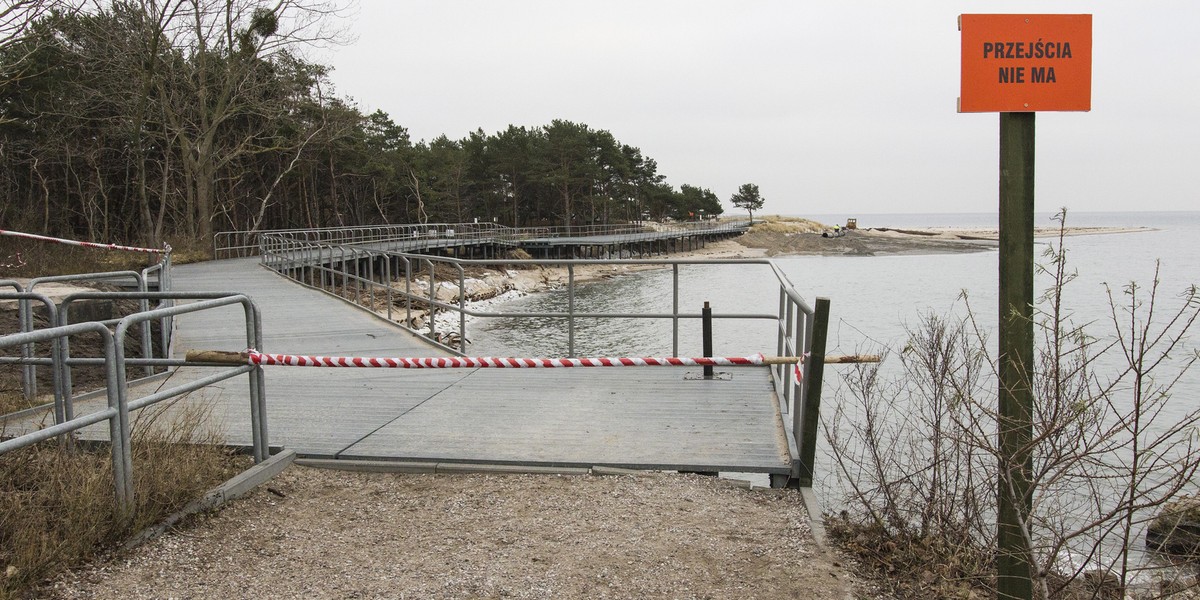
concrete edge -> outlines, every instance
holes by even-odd
[[[430,474],[536,474],[582,476],[625,476],[646,478],[659,477],[668,472],[633,469],[601,465],[587,467],[565,467],[474,463],[458,463],[423,461],[403,461],[355,459],[298,458],[293,462],[300,467],[370,473]],[[724,485],[757,492],[768,492],[781,493],[781,489],[753,485],[750,481],[712,477]],[[816,505],[815,496],[811,505]]]
[[[168,516],[159,523],[144,529],[122,545],[122,550],[128,550],[141,545],[161,535],[187,516],[216,508],[244,495],[277,475],[292,463],[296,457],[295,451],[288,449],[274,455],[262,462],[253,466],[206,493],[202,498],[193,501],[177,512]]]
[[[811,487],[801,487],[798,489],[809,518],[810,528],[815,543],[820,550],[827,551],[829,548],[827,541],[827,535],[823,523],[823,513],[815,493]]]
[[[588,475],[592,471],[587,468],[467,463],[340,459],[299,458],[294,462],[302,467],[361,472],[423,474],[466,474],[470,473],[495,474],[538,474],[561,475]]]
[[[298,466],[311,468],[357,472],[391,473],[426,474],[436,473],[438,464],[433,462],[404,462],[372,460],[299,458],[294,462]]]
[[[579,476],[591,474],[589,468],[524,466],[520,465],[503,465],[460,463],[438,463],[437,473],[465,473],[520,474],[575,475]]]
[[[647,477],[655,475],[648,471],[616,467],[604,466],[593,466],[590,470],[590,474],[596,476],[630,476]]]

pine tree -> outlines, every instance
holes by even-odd
[[[731,201],[734,206],[745,209],[749,212],[751,225],[753,223],[753,211],[761,209],[765,200],[761,197],[758,186],[755,184],[747,183],[740,186],[737,192],[731,196]]]

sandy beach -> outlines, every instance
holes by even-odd
[[[828,226],[804,220],[779,220],[756,225],[750,232],[733,241],[741,246],[762,250],[766,256],[797,255],[832,255],[865,256],[905,254],[930,254],[986,251],[998,247],[999,232],[995,229],[934,227],[897,229],[884,227],[865,229],[844,230],[845,235],[840,237],[825,237],[831,230]],[[1067,236],[1132,233],[1150,231],[1150,228],[1068,227],[1061,231]],[[1040,239],[1055,238],[1061,233],[1058,227],[1035,227],[1035,237]]]

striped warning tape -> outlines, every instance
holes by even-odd
[[[477,357],[342,357],[307,355],[269,354],[250,349],[242,352],[232,352],[216,350],[191,350],[186,353],[187,360],[193,362],[279,366],[364,368],[549,368],[668,366],[728,367],[774,365],[794,365],[793,375],[798,386],[804,378],[801,365],[808,361],[808,353],[801,357],[766,357],[761,354],[743,357],[625,357],[557,358]],[[879,357],[865,356],[861,357],[836,357],[826,362],[876,362]]]
[[[124,251],[158,254],[163,254],[171,252],[171,248],[168,244],[164,244],[163,248],[156,249],[152,248],[145,248],[112,244],[107,244],[70,240],[20,232],[5,230],[0,230],[0,235],[30,239],[47,242],[73,246]]]
[[[251,350],[245,353],[250,364],[323,367],[434,368],[550,368],[595,367],[678,366],[751,366],[767,364],[761,354],[745,357],[701,357],[697,358],[661,357],[535,358],[497,357],[440,357],[418,358],[342,357],[272,354],[266,354]]]

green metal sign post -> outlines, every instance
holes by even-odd
[[[961,88],[959,112],[999,112],[999,204],[998,435],[997,596],[1001,599],[1033,599],[1033,560],[1027,523],[1032,507],[1033,410],[1034,332],[1033,326],[1035,113],[1039,111],[1090,111],[1091,104],[1092,15],[986,14],[960,16],[961,46]]]
[[[1032,508],[1030,485],[1033,395],[1030,380],[1033,368],[1033,358],[1034,194],[1035,112],[1000,113],[999,244],[999,312],[998,327],[999,349],[999,399],[998,440],[1000,452],[1000,475],[998,483],[998,528],[997,589],[999,598],[1033,598],[1029,543],[1020,525]]]

